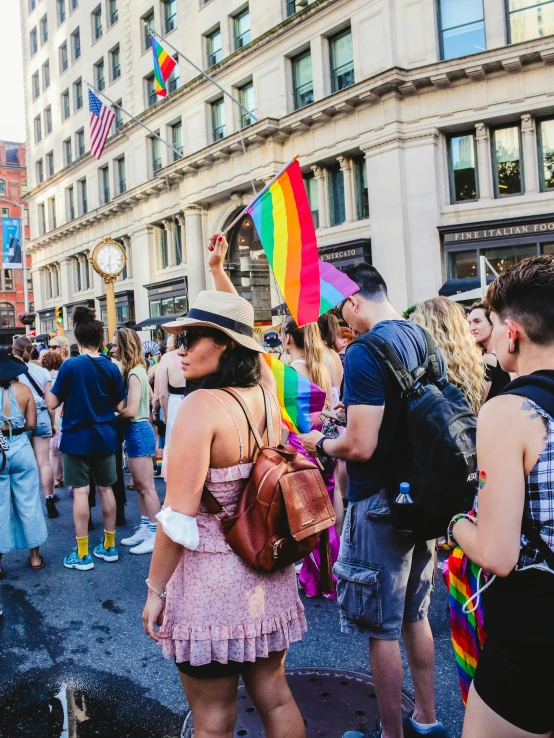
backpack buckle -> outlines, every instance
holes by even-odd
[[[224,517],[229,517],[229,514],[225,507],[222,506],[222,511],[218,514],[214,514],[214,516],[217,520],[221,522],[223,516]]]

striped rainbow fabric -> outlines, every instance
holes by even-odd
[[[330,264],[318,259],[317,243],[311,210],[298,161],[293,160],[268,187],[258,195],[247,209],[253,220],[266,255],[284,299],[298,326],[317,321],[318,317],[358,290],[355,283]]]
[[[151,34],[151,41],[153,54],[154,70],[155,91],[156,95],[163,97],[167,96],[167,91],[166,84],[177,63],[166,51],[160,43]]]
[[[278,400],[283,421],[289,430],[298,433],[308,433],[321,414],[325,404],[326,393],[319,387],[271,354],[262,354],[272,372],[277,384]]]

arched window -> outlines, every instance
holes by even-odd
[[[13,305],[9,303],[5,302],[0,302],[0,327],[5,328],[11,328],[15,327],[15,311]]]
[[[231,231],[229,239],[229,275],[239,294],[249,301],[255,309],[255,321],[271,322],[271,278],[269,265],[252,219],[250,215],[245,215]],[[230,222],[237,215],[229,217]]]
[[[5,180],[1,179],[0,180],[0,196],[5,196],[6,194],[6,184]]]

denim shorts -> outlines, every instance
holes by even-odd
[[[37,420],[36,427],[32,432],[32,437],[47,438],[52,438],[52,428],[50,416],[47,408],[45,404],[37,401]]]
[[[422,542],[396,532],[392,526],[391,513],[386,491],[382,491],[364,500],[350,503],[345,516],[339,555],[333,570],[338,579],[337,592],[342,632],[363,632],[371,637],[386,640],[399,640],[403,622],[417,622],[427,615],[433,585],[434,567],[434,540]]]
[[[155,455],[155,445],[156,443],[154,430],[148,420],[136,422],[130,422],[125,437],[125,449],[126,453],[129,458],[151,456]]]

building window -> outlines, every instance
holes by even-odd
[[[39,74],[37,70],[32,76],[32,97],[34,101],[40,94],[40,89]]]
[[[219,28],[206,36],[207,66],[210,67],[218,63],[222,60],[222,38],[220,29]]]
[[[42,203],[37,206],[38,221],[39,231],[39,235],[43,235],[46,231],[46,226],[45,207],[43,203]]]
[[[41,118],[39,114],[34,120],[34,137],[35,143],[39,143],[42,138],[42,133]]]
[[[309,203],[315,229],[319,228],[319,208],[318,185],[313,173],[303,176],[304,183]]]
[[[493,130],[493,164],[495,188],[495,196],[500,197],[523,194],[523,184],[521,160],[521,150],[520,129],[519,125]]]
[[[109,0],[109,22],[110,26],[117,22],[118,18],[118,13],[117,0]]]
[[[157,100],[157,96],[155,90],[154,76],[153,74],[145,78],[146,82],[146,86],[147,108],[155,104]]]
[[[10,208],[3,207],[2,210],[2,217],[10,217]]]
[[[246,113],[242,108],[239,112],[241,128],[244,128],[253,124],[255,122],[249,113],[253,113],[255,108],[254,93],[254,87],[252,81],[238,89],[239,96],[239,100],[244,107],[250,112]]]
[[[352,46],[352,37],[351,30],[349,29],[329,39],[331,75],[331,82],[332,92],[336,92],[346,88],[354,84],[354,70]]]
[[[171,126],[171,138],[172,146],[180,152],[180,157],[179,157],[175,151],[173,153],[173,157],[174,161],[178,160],[178,159],[183,156],[183,145],[182,128],[182,124],[179,120],[179,122]]]
[[[155,138],[151,138],[152,167],[153,174],[155,175],[162,167],[161,147],[161,143],[159,139]],[[159,136],[159,132],[157,132]]]
[[[105,81],[104,60],[102,59],[94,65],[94,72],[95,82],[96,86],[99,91],[103,91],[105,88]]]
[[[6,184],[5,180],[1,179],[0,180],[0,195],[6,195]]]
[[[71,35],[72,57],[74,63],[81,55],[80,30],[78,27]]]
[[[224,99],[222,98],[211,104],[212,134],[212,138],[214,142],[226,137],[225,110]]]
[[[121,76],[120,59],[120,49],[118,44],[110,53],[111,80],[113,81],[117,79]]]
[[[355,184],[356,202],[356,214],[358,220],[366,219],[370,217],[369,205],[367,167],[366,162],[364,158],[357,158],[353,160]]]
[[[36,0],[29,0],[28,5],[28,9],[30,14],[36,7]]]
[[[61,98],[62,116],[62,120],[67,120],[70,116],[70,101],[69,90],[65,90],[62,94]]]
[[[47,89],[50,85],[50,69],[49,60],[48,60],[42,65],[43,85],[43,90]]]
[[[312,70],[311,53],[309,50],[292,59],[292,69],[293,85],[294,105],[295,111],[313,102],[314,98],[313,93],[313,85]]]
[[[32,56],[38,52],[37,30],[35,26],[30,32],[30,52],[31,56]]]
[[[52,110],[50,105],[44,110],[45,128],[45,136],[52,132]]]
[[[174,91],[179,88],[180,84],[180,67],[178,63],[174,68],[168,80],[167,88],[169,93]]]
[[[93,41],[97,40],[101,37],[103,32],[102,27],[101,7],[100,5],[91,13],[92,29],[92,35]]]
[[[116,101],[116,105],[114,110],[115,116],[115,130],[117,131],[123,124],[123,114],[120,106],[122,105],[122,99]]]
[[[13,305],[7,302],[0,302],[0,323],[2,328],[15,328],[15,311]]]
[[[155,18],[153,8],[148,13],[141,18],[141,23],[143,34],[143,50],[145,51],[151,48],[150,29],[155,30],[154,22]]]
[[[107,204],[110,200],[109,174],[109,170],[108,166],[100,168],[100,186],[101,204]]]
[[[4,278],[4,289],[10,291],[14,289],[13,270],[9,269],[5,269],[7,270],[3,270]]]
[[[169,33],[177,27],[177,19],[176,0],[162,0],[163,11],[164,29],[165,34]]]
[[[237,50],[248,44],[251,40],[250,17],[248,8],[233,18],[234,34],[234,48]]]
[[[83,106],[83,91],[82,80],[80,79],[74,83],[74,92],[75,110],[80,110]]]
[[[54,230],[57,226],[56,209],[55,197],[51,197],[49,201],[49,208],[50,230]]]
[[[330,226],[335,226],[344,222],[346,217],[345,212],[344,179],[343,171],[338,164],[328,168],[329,188],[330,222]]]
[[[58,25],[61,25],[66,19],[66,9],[65,0],[57,0],[57,17]]]
[[[538,136],[540,167],[541,190],[546,191],[554,188],[554,119],[540,121],[538,128]]]
[[[537,247],[535,243],[531,245],[524,245],[500,247],[484,249],[480,249],[480,254],[485,256],[495,270],[499,275],[504,273],[525,259],[537,255]]]
[[[450,194],[452,203],[475,200],[478,198],[475,144],[475,137],[473,133],[451,136],[448,141],[448,147]]]
[[[43,182],[44,178],[43,159],[39,159],[36,163],[36,176],[37,184],[39,184]]]
[[[81,270],[81,263],[79,257],[74,257],[72,261],[73,261],[74,269],[75,291],[79,293],[82,289]]]
[[[64,167],[72,163],[72,154],[71,139],[69,138],[62,143],[64,155]]]
[[[75,149],[77,158],[84,155],[85,151],[85,139],[84,128],[81,128],[76,132],[75,137]]]
[[[53,151],[51,151],[46,154],[46,161],[47,177],[49,177],[53,176],[54,172],[54,155]]]
[[[67,218],[69,222],[75,218],[74,186],[73,186],[67,187]]]
[[[72,11],[77,9],[79,4],[79,0],[70,0],[70,6]]]
[[[118,194],[123,194],[126,190],[126,181],[125,160],[124,156],[116,160],[116,168],[117,186],[117,190]]]
[[[65,41],[59,48],[60,75],[61,74],[68,69],[68,53],[67,44]]]
[[[174,234],[175,260],[175,264],[178,265],[182,263],[183,259],[182,231],[181,226],[178,222],[174,222],[174,226],[173,230]]]
[[[162,227],[159,229],[160,233],[160,265],[161,269],[166,269],[169,263],[168,256],[168,252],[167,231]]]
[[[286,0],[286,9],[287,17],[289,17],[295,14],[296,12],[296,0]]]
[[[27,180],[22,180],[20,184],[21,194],[22,197],[26,197],[28,190]],[[2,193],[2,189],[1,182],[0,180],[0,194]],[[5,184],[4,186],[4,195],[5,193]]]
[[[41,45],[45,44],[48,40],[48,26],[47,15],[44,15],[40,21],[40,31]]]
[[[518,43],[554,34],[554,0],[507,0],[507,4],[509,19],[509,34],[511,43]]]
[[[465,0],[461,2],[457,0],[439,0],[438,6],[440,45],[441,59],[447,60],[477,53],[486,50],[486,42],[484,16],[483,0]]]
[[[87,187],[86,183],[86,179],[78,181],[79,194],[80,214],[83,215],[88,212]]]

